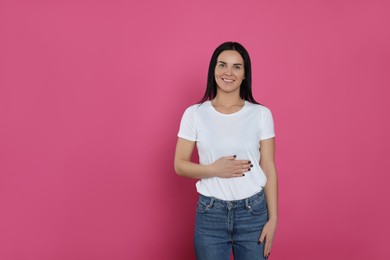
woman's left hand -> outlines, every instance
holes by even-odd
[[[270,219],[265,225],[260,236],[259,241],[260,244],[265,242],[264,249],[264,257],[268,257],[270,253],[274,236],[276,230],[277,222],[276,220]]]

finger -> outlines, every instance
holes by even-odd
[[[251,166],[249,165],[244,165],[240,167],[241,170],[246,171],[250,171],[251,170]]]
[[[267,241],[267,240],[266,238],[264,249],[264,256],[268,256],[270,252],[271,247],[271,243]]]
[[[264,228],[260,236],[259,240],[259,244],[262,244],[264,241],[266,234],[266,232],[264,230]]]
[[[245,176],[245,173],[249,172],[248,171],[248,169],[242,168],[238,168],[240,169],[236,169],[234,172],[234,174],[242,176]]]
[[[229,160],[236,160],[236,155],[232,155],[234,156],[226,156],[225,158]]]
[[[235,160],[234,163],[234,165],[246,168],[250,168],[253,167],[253,163],[252,165],[251,161],[245,160]]]
[[[236,173],[230,176],[232,177],[230,178],[243,177],[245,176],[245,173]]]
[[[251,164],[251,161],[249,160],[243,160],[239,159],[241,160],[236,160],[236,163],[239,164]]]
[[[235,164],[230,166],[232,171],[232,172],[237,173],[243,173],[247,171],[251,168],[250,165],[239,165]]]

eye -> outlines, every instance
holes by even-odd
[[[221,63],[219,64],[219,68],[224,68],[225,66],[225,64]]]
[[[237,65],[235,65],[234,68],[236,70],[240,70],[241,68],[241,66]]]

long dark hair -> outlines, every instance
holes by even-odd
[[[251,64],[249,55],[247,51],[240,43],[234,42],[225,42],[218,46],[215,50],[211,58],[208,71],[207,85],[205,93],[203,97],[199,103],[202,103],[208,100],[214,99],[217,94],[217,85],[215,79],[215,68],[217,63],[217,59],[221,52],[228,50],[234,50],[238,52],[242,57],[244,61],[244,65],[245,77],[241,84],[240,89],[240,97],[245,100],[249,101],[256,104],[259,104],[254,98],[252,94],[252,87]]]

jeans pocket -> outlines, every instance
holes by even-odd
[[[264,200],[254,202],[254,203],[247,206],[249,212],[254,215],[258,215],[267,214],[267,209],[265,200],[263,199]]]
[[[196,207],[196,212],[201,214],[205,214],[208,211],[213,207],[214,200],[213,198],[205,197],[204,196],[199,198],[198,203]]]
[[[208,211],[211,206],[210,207],[210,202],[207,202],[203,200],[198,200],[197,205],[197,213],[204,214]]]

